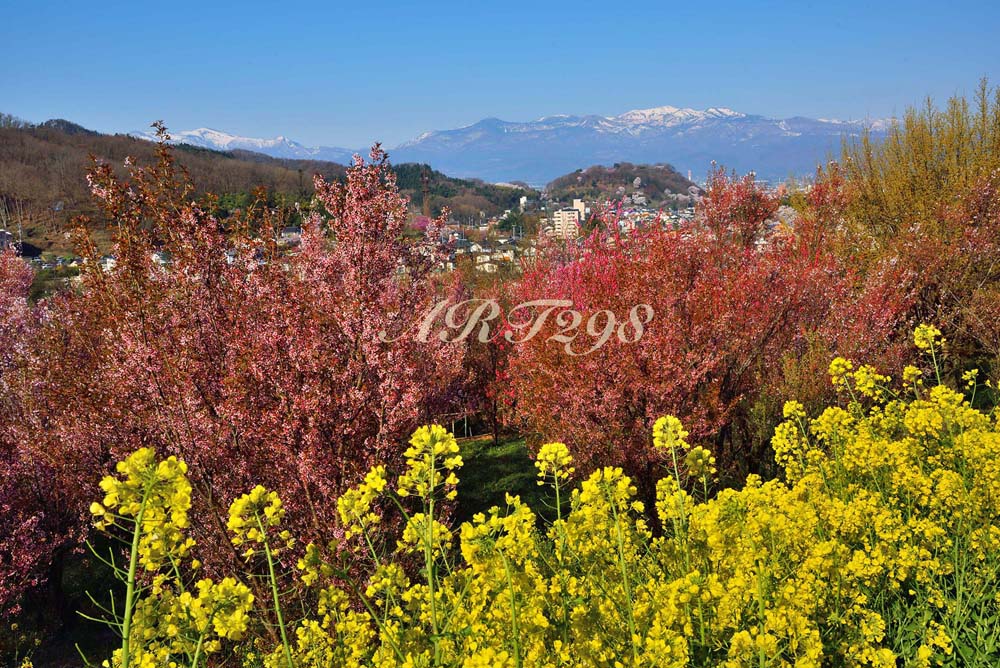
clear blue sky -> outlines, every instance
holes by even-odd
[[[940,101],[955,93],[971,93],[982,75],[1000,84],[1000,2],[821,2],[722,2],[546,2],[401,2],[368,0],[351,3],[232,3],[228,9],[201,3],[157,3],[157,9],[109,1],[80,3],[6,2],[0,27],[0,110],[34,121],[60,116],[101,131],[131,131],[162,118],[175,130],[206,126],[248,136],[284,135],[311,145],[361,147],[378,138],[390,146],[427,130],[459,127],[489,116],[523,121],[554,113],[616,114],[630,109],[666,105],[702,108],[719,105],[762,115],[855,118],[891,116],[929,95]]]

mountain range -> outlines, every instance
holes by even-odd
[[[175,143],[223,151],[245,150],[264,154],[275,158],[309,160],[320,160],[348,164],[357,150],[331,147],[308,147],[300,143],[282,136],[278,136],[272,139],[264,139],[243,137],[208,128],[198,129],[178,132],[170,131],[171,140]],[[151,132],[132,132],[133,136],[156,141],[156,135]]]
[[[690,171],[695,180],[704,179],[713,163],[742,172],[752,171],[765,180],[780,181],[789,176],[808,176],[827,158],[838,154],[842,139],[860,136],[868,128],[876,138],[884,134],[892,120],[850,121],[796,117],[779,120],[718,107],[701,110],[667,106],[631,111],[615,116],[583,115],[557,115],[526,122],[510,122],[491,117],[461,128],[427,132],[388,151],[393,161],[427,163],[452,176],[480,178],[492,182],[522,181],[541,186],[558,176],[588,165],[623,162],[646,163],[669,163],[681,172]],[[272,139],[245,138],[206,128],[172,133],[175,142],[222,150],[245,149],[276,157],[347,162],[354,153],[366,154],[368,150],[333,147],[309,147],[280,135]],[[151,134],[141,132],[134,135],[151,139]]]
[[[92,198],[86,176],[93,158],[117,167],[117,174],[124,176],[123,164],[128,156],[141,165],[155,164],[157,156],[153,143],[123,134],[102,134],[61,118],[32,124],[0,112],[0,229],[17,230],[26,255],[73,252],[73,240],[66,234],[67,224],[77,216],[87,216],[96,221],[95,239],[102,251],[110,246],[110,229],[99,224],[107,220]],[[173,153],[178,165],[184,168],[195,188],[194,197],[213,192],[212,211],[224,220],[232,210],[249,206],[256,188],[264,187],[273,205],[291,208],[294,202],[309,202],[313,192],[313,175],[319,174],[329,181],[344,179],[346,166],[329,160],[271,157],[259,151],[281,149],[280,142],[263,142],[246,151],[230,139],[224,151],[181,143]],[[515,208],[523,195],[536,200],[540,193],[527,189],[489,184],[480,180],[452,178],[426,165],[394,161],[392,166],[400,193],[410,199],[410,210],[415,214],[427,206],[433,216],[446,209],[464,223]]]

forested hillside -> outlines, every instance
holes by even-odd
[[[0,221],[0,228],[9,227],[14,233],[20,223],[26,253],[70,251],[70,245],[65,233],[66,224],[76,215],[94,215],[96,211],[84,176],[92,157],[122,169],[128,155],[141,164],[155,161],[155,144],[125,135],[103,135],[62,119],[34,125],[4,114],[0,122],[0,201],[4,202],[5,220]],[[222,152],[182,145],[175,153],[179,164],[186,169],[200,189],[198,194],[211,193],[219,196],[220,214],[246,204],[253,188],[264,187],[274,204],[288,204],[313,197],[313,175],[320,174],[329,180],[342,180],[347,167],[332,162],[278,159],[245,151]],[[432,212],[436,214],[444,207],[461,216],[493,215],[511,207],[525,191],[468,180],[453,179],[422,165],[397,165],[401,191],[410,198],[413,212],[422,209],[422,174],[427,172]]]
[[[624,162],[608,166],[596,165],[564,175],[548,184],[547,189],[552,198],[563,201],[578,198],[589,200],[617,199],[640,192],[649,204],[658,205],[676,194],[687,195],[693,183],[667,164],[641,165]]]

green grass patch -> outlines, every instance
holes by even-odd
[[[500,443],[495,446],[491,437],[485,436],[458,440],[464,464],[459,473],[458,497],[455,519],[458,523],[470,520],[475,513],[487,511],[492,506],[506,507],[506,494],[517,495],[538,514],[547,517],[549,513],[549,488],[538,486],[534,461],[529,457],[524,438],[517,437],[501,439]]]

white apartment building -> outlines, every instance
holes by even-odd
[[[576,208],[563,208],[553,212],[552,220],[553,236],[558,238],[570,240],[579,237],[580,231],[580,225],[582,220],[580,211]]]

